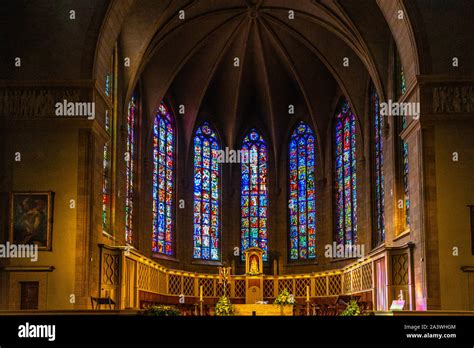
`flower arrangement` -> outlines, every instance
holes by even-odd
[[[282,306],[289,305],[294,305],[295,303],[295,299],[293,295],[289,293],[290,292],[286,289],[285,288],[282,292],[281,291],[275,300],[273,304]]]
[[[359,305],[358,305],[356,300],[352,299],[351,299],[349,303],[345,309],[341,312],[340,316],[359,316],[361,311]]]
[[[217,316],[230,316],[234,314],[234,307],[227,296],[221,296],[216,305],[215,310]]]
[[[171,306],[161,305],[155,305],[147,307],[144,311],[143,314],[149,316],[177,316],[181,315],[181,312],[176,308]]]

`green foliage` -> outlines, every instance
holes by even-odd
[[[229,297],[223,296],[222,295],[216,305],[215,310],[217,316],[230,316],[234,314],[234,307],[230,301]]]
[[[275,305],[285,306],[286,305],[293,305],[295,304],[295,300],[293,295],[289,293],[290,292],[286,289],[284,289],[277,297],[274,302]]]
[[[351,299],[349,303],[342,313],[339,315],[344,316],[359,316],[361,311],[359,305],[358,305],[356,300],[352,299]]]
[[[180,311],[176,308],[172,306],[160,305],[153,305],[155,306],[150,306],[146,308],[143,314],[149,316],[179,316],[181,315]]]

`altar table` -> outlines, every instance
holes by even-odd
[[[254,311],[257,316],[281,316],[281,307],[273,304],[235,304],[234,307],[235,310],[234,315],[239,316],[252,316]],[[284,316],[293,316],[293,306],[289,305],[290,306],[284,306],[283,313]]]

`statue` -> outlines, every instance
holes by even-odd
[[[251,257],[250,264],[250,273],[255,274],[261,273],[259,271],[258,261],[258,257],[256,255],[252,255]]]
[[[264,250],[258,247],[250,247],[244,251],[244,256],[246,267],[246,281],[245,304],[254,304],[263,301],[263,278],[264,280],[263,271],[263,262]]]
[[[262,274],[263,270],[263,259],[262,261],[264,251],[261,249],[257,247],[251,247],[244,251],[244,255],[246,262],[246,274],[251,275],[258,275]]]

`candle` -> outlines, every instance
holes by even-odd
[[[203,301],[203,286],[200,286],[200,301]]]
[[[310,299],[310,288],[308,285],[306,288],[306,299],[309,303]]]

